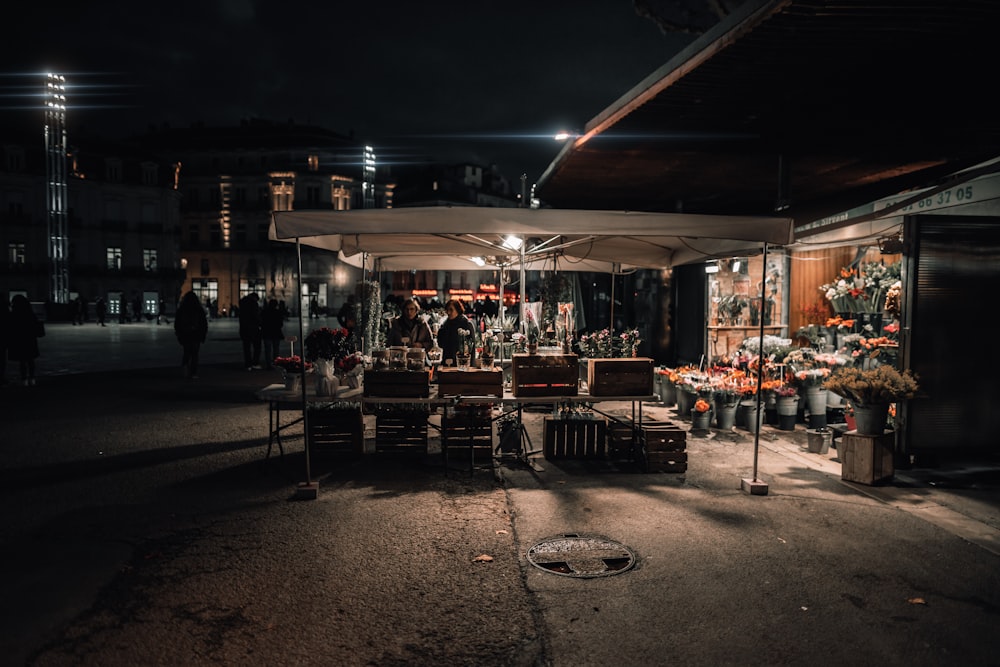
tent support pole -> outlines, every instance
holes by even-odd
[[[753,495],[768,495],[768,484],[758,479],[758,468],[760,425],[759,421],[762,400],[763,368],[763,355],[764,318],[759,316],[758,359],[756,403],[753,414],[750,418],[758,420],[754,435],[753,478],[741,480],[741,487],[743,491]],[[766,285],[767,267],[767,243],[766,240],[763,244],[762,267],[762,286]],[[763,290],[762,297],[761,310],[763,307]]]
[[[313,481],[311,477],[308,417],[304,341],[304,328],[302,314],[302,260],[300,239],[296,236],[297,278],[296,282],[298,311],[298,335],[300,343],[300,353],[302,361],[301,368],[300,389],[302,418],[305,440],[305,481],[297,486],[295,497],[301,499],[316,499],[318,495],[318,483]]]
[[[518,312],[520,323],[521,332],[527,334],[525,315],[526,299],[526,281],[525,258],[525,245],[528,239],[523,239],[519,248],[520,272],[520,300]]]
[[[498,324],[500,329],[499,354],[499,366],[502,371],[504,356],[504,339],[503,324],[505,315],[504,294],[504,268],[502,264],[498,267],[499,279],[499,302],[498,309],[499,317]]]

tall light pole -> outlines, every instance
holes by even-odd
[[[54,303],[69,304],[68,239],[67,210],[68,206],[66,109],[65,78],[61,75],[51,73],[46,75],[45,103],[46,193],[49,275],[49,299]]]

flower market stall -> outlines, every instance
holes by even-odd
[[[750,256],[767,250],[767,244],[787,244],[793,239],[790,219],[607,211],[582,211],[547,209],[507,209],[468,207],[429,207],[401,209],[369,209],[346,211],[275,211],[269,233],[271,239],[327,249],[347,257],[356,256],[380,258],[396,257],[414,267],[414,260],[452,262],[459,260],[489,257],[524,271],[527,261],[551,256],[657,268],[735,255]],[[516,249],[506,242],[511,235],[522,240]],[[527,250],[523,241],[530,238],[538,240]],[[305,390],[301,396],[305,413]]]

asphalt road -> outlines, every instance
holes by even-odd
[[[688,435],[689,469],[684,473],[640,473],[627,463],[537,460],[534,467],[512,461],[492,470],[445,469],[438,455],[396,461],[379,456],[313,467],[318,499],[296,500],[305,469],[301,429],[290,429],[285,455],[265,461],[268,411],[253,392],[276,378],[269,372],[244,370],[234,322],[212,325],[198,381],[181,377],[178,347],[166,325],[48,326],[37,387],[3,387],[2,538],[4,590],[0,642],[4,664],[59,665],[674,665],[768,664],[995,665],[995,631],[1000,599],[1000,496],[991,473],[949,490],[936,472],[908,471],[886,485],[871,487],[841,481],[835,450],[824,456],[804,451],[804,434],[765,429],[758,445],[756,471],[769,493],[751,497],[740,486],[755,471],[754,441],[748,433]],[[527,555],[540,541],[566,535],[608,538],[634,553],[634,566],[619,573],[589,578],[565,576],[537,567]],[[529,412],[524,420],[534,443],[541,443],[542,413]],[[666,408],[647,404],[646,415],[680,421]]]

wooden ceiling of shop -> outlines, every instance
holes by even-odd
[[[994,68],[999,61],[1000,2],[989,0],[896,1],[844,0],[749,0],[741,9],[588,123],[589,138],[564,149],[541,178],[535,193],[545,204],[559,208],[617,209],[739,215],[786,215],[803,224],[912,187],[927,185],[954,171],[1000,155],[1000,116],[988,101]]]

